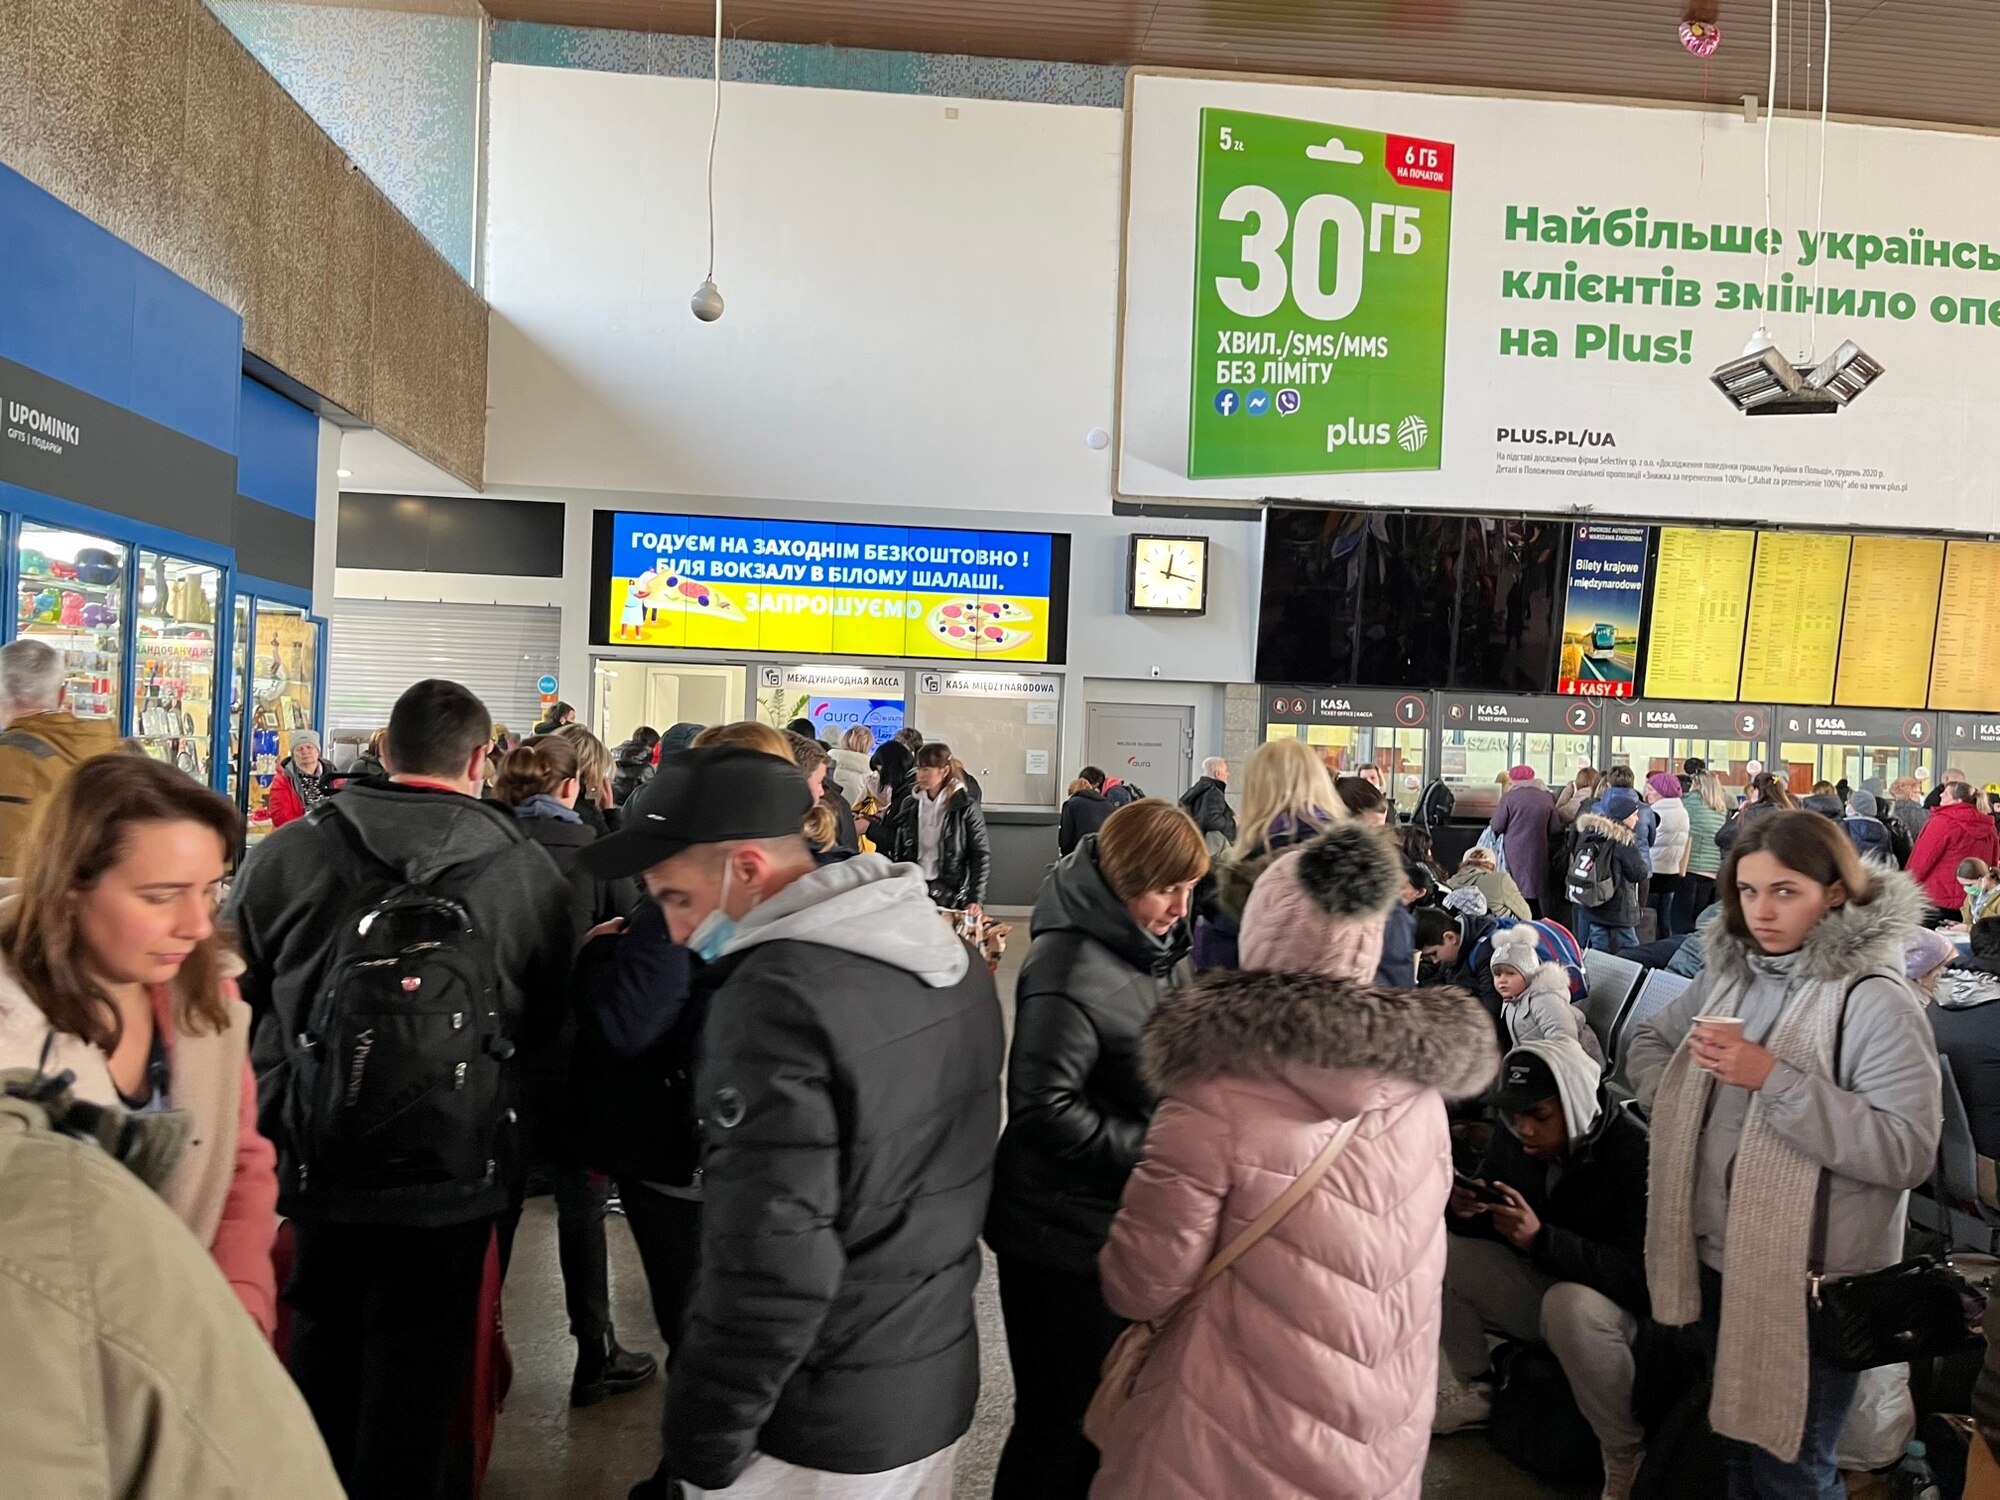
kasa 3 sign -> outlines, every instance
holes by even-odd
[[[1117,492],[1126,499],[1264,499],[1498,506],[1826,523],[1886,521],[1987,532],[2000,514],[2000,466],[1990,462],[2000,391],[1984,374],[2000,344],[2000,198],[1968,189],[2000,174],[2000,140],[1937,131],[1835,124],[1828,133],[1825,222],[1816,232],[1810,211],[1819,158],[1817,123],[1781,119],[1773,154],[1775,233],[1763,231],[1762,130],[1727,112],[1365,90],[1164,74],[1134,74],[1130,86]],[[1737,354],[1760,321],[1793,359],[1852,338],[1888,372],[1837,417],[1745,419],[1708,383],[1709,370]]]

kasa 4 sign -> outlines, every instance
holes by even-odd
[[[1188,475],[1200,477],[1436,468],[1441,451],[1453,147],[1443,142],[1235,110],[1202,110]]]

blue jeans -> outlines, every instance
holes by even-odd
[[[1753,1445],[1726,1440],[1729,1500],[1844,1500],[1848,1492],[1835,1460],[1836,1444],[1854,1400],[1859,1378],[1858,1373],[1835,1368],[1815,1358],[1809,1361],[1807,1414],[1798,1460],[1788,1463]],[[1705,1266],[1700,1271],[1704,1329],[1712,1338],[1719,1327],[1722,1278]]]
[[[1615,954],[1638,945],[1638,935],[1635,926],[1607,926],[1593,922],[1590,926],[1587,942],[1588,947]]]

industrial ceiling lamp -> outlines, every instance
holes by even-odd
[[[1778,350],[1761,321],[1740,355],[1715,369],[1709,379],[1738,410],[1748,416],[1836,414],[1884,373],[1884,366],[1848,339],[1823,361],[1815,364],[1817,307],[1820,299],[1819,262],[1816,258],[1804,359],[1795,363]],[[1775,114],[1778,25],[1778,0],[1772,0],[1769,73],[1765,103],[1764,173],[1765,225],[1764,281],[1768,286],[1772,238],[1770,160],[1771,132]],[[1815,238],[1823,224],[1826,131],[1830,88],[1831,0],[1823,0],[1824,16],[1820,149]]]
[[[714,281],[715,247],[715,198],[714,185],[715,161],[722,96],[723,0],[716,0],[715,12],[714,65],[714,104],[707,164],[708,265],[704,280],[690,299],[692,313],[701,321],[711,323],[723,316],[725,303]]]

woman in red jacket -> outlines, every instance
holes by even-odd
[[[257,1130],[255,1082],[247,1058],[250,1014],[234,983],[243,966],[214,921],[227,856],[241,844],[241,822],[230,804],[172,767],[142,756],[114,755],[87,760],[49,800],[15,894],[0,909],[0,1067],[72,1073],[78,1098],[135,1112],[184,1111],[194,1118],[189,1143],[162,1196],[211,1255],[267,1338],[275,1326],[276,1163],[274,1149]]]
[[[319,734],[310,730],[301,730],[292,735],[292,754],[281,764],[270,788],[269,807],[273,829],[302,818],[330,794],[332,787],[330,767],[324,761]]]
[[[1932,909],[1927,925],[1934,927],[1962,919],[1963,894],[1957,879],[1958,864],[1966,858],[1980,859],[1990,865],[2000,861],[2000,837],[1991,818],[1977,809],[1974,788],[1964,781],[1946,782],[1939,806],[1931,813],[1912,851],[1907,873],[1923,886]]]

